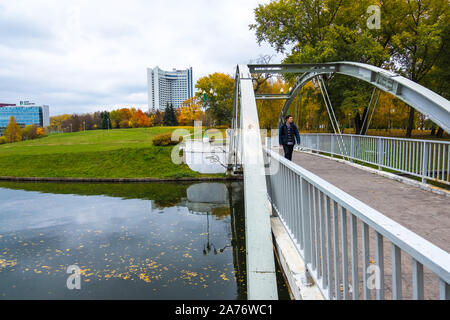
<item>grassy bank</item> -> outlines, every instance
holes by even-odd
[[[31,177],[86,178],[169,178],[200,177],[204,175],[191,171],[187,165],[176,165],[172,163],[171,158],[172,147],[157,147],[152,145],[152,140],[157,134],[170,132],[181,127],[155,127],[153,128],[123,129],[117,130],[101,130],[51,135],[45,138],[9,144],[0,145],[0,176]],[[184,129],[193,130],[185,127]]]

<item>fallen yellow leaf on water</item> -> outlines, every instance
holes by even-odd
[[[219,276],[225,281],[229,281],[230,280],[226,277],[225,273],[224,273]]]
[[[143,273],[141,274],[140,275],[140,279],[145,281],[145,282],[149,283],[152,281],[148,278],[150,277]]]
[[[10,266],[8,267],[13,267],[17,265],[17,261],[15,260],[10,260],[0,259],[0,268],[4,268]]]

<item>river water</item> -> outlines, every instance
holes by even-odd
[[[243,199],[243,187],[241,183],[203,183],[97,184],[0,182],[0,299],[228,299],[246,299],[245,248],[245,223]],[[279,269],[277,269],[278,291],[281,299],[288,299],[288,293]]]

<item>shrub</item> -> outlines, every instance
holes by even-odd
[[[5,136],[0,136],[0,145],[3,144],[7,143],[7,140]]]
[[[47,136],[47,134],[45,130],[43,129],[45,128],[39,127],[36,130],[36,134],[38,138],[39,136],[39,138]]]
[[[165,134],[160,134],[154,137],[153,140],[153,145],[156,146],[161,146],[176,145],[182,141],[182,137],[180,137],[179,141],[172,141],[172,134],[170,133],[163,133]]]
[[[23,133],[22,136],[23,140],[29,140],[36,139],[38,136],[36,130],[37,130],[37,126],[33,124],[34,125],[28,125],[23,129]]]
[[[119,122],[120,129],[121,128],[129,128],[130,126],[129,120],[126,119]]]

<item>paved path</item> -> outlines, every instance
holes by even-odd
[[[397,222],[448,252],[450,252],[450,197],[440,195],[356,168],[350,165],[303,152],[294,152],[293,161],[311,172],[315,174]],[[412,299],[412,262],[410,256],[402,253],[403,291],[403,299]],[[392,285],[391,244],[385,238],[385,299],[392,299]],[[425,299],[439,299],[439,288],[436,276],[432,272],[424,268]],[[362,294],[363,283],[361,283],[362,275],[361,230],[358,225],[359,280],[360,294],[359,299],[363,299]],[[375,246],[373,232],[371,232],[370,240],[371,260],[375,260],[374,250]],[[350,279],[352,270],[348,270]]]
[[[293,161],[303,167],[380,212],[448,252],[450,252],[450,197],[440,195],[384,177],[332,160],[301,152],[294,152]]]

